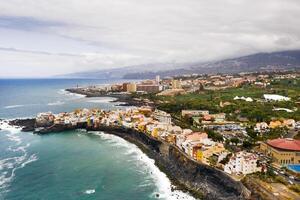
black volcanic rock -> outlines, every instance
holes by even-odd
[[[33,131],[34,131],[35,127],[35,122],[37,121],[33,118],[30,118],[26,119],[17,119],[9,121],[9,125],[14,126],[22,127],[22,131],[26,132]]]

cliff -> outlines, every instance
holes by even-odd
[[[81,123],[76,126],[68,125],[54,125],[50,127],[36,129],[35,133],[40,134],[44,134],[54,132],[59,132],[67,130],[79,129],[85,129],[88,131],[101,131],[121,137],[130,142],[134,143],[150,157],[155,160],[155,164],[164,172],[165,172],[175,185],[180,186],[180,189],[184,189],[189,191],[196,197],[203,197],[209,200],[213,200],[217,199],[222,200],[227,200],[246,199],[250,198],[250,191],[240,182],[234,180],[222,171],[201,163],[195,162],[174,145],[158,140],[150,136],[132,129],[128,129],[117,127],[113,127],[101,126],[96,128],[86,127],[86,123]]]
[[[116,135],[125,139],[139,146],[150,158],[154,159],[157,166],[168,175],[171,180],[177,185],[179,185],[188,190],[197,197],[203,196],[204,198],[213,200],[217,199],[224,200],[228,200],[245,199],[250,198],[250,192],[242,183],[234,180],[223,172],[207,165],[196,162],[191,159],[174,145],[155,139],[150,136],[131,129],[127,129],[115,127],[101,127],[97,128],[91,128],[87,130],[101,131]]]

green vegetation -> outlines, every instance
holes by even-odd
[[[285,185],[288,185],[288,182],[285,180],[286,179],[280,176],[277,176],[274,178],[275,182],[281,183]]]
[[[138,96],[140,97],[149,99],[155,102],[159,109],[163,110],[170,113],[175,113],[179,114],[183,109],[201,109],[208,110],[212,113],[226,112],[227,114],[232,113],[226,117],[230,120],[238,120],[238,117],[243,117],[248,119],[250,123],[262,122],[263,121],[268,122],[273,118],[292,118],[296,120],[300,120],[300,107],[295,103],[300,97],[300,79],[295,80],[280,80],[272,81],[270,85],[266,88],[262,88],[254,86],[246,85],[236,88],[230,88],[222,90],[212,91],[203,91],[196,93],[191,93],[183,95],[178,95],[173,97],[165,96],[157,96],[154,94],[149,94]],[[265,93],[284,95],[291,97],[292,101],[284,102],[266,102],[260,101]],[[239,101],[235,101],[232,99],[236,96],[241,96],[250,97],[258,101],[253,102]],[[286,108],[290,109],[299,108],[294,112],[289,113],[285,111],[273,111],[273,108]],[[231,104],[223,107],[220,106],[220,102],[228,102]]]
[[[205,129],[205,131],[208,135],[209,138],[212,138],[213,141],[220,142],[224,141],[223,136],[220,134],[210,129]]]
[[[290,189],[299,194],[300,196],[300,185],[298,184],[294,185],[289,186],[289,190]]]

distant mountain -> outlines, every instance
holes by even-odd
[[[260,53],[241,57],[229,59],[222,60],[214,62],[198,63],[190,63],[185,65],[184,67],[172,70],[167,70],[154,72],[132,73],[126,74],[123,78],[133,79],[138,77],[141,78],[154,78],[158,74],[162,77],[196,73],[197,74],[222,73],[230,73],[228,74],[243,72],[269,71],[276,70],[300,69],[300,50],[295,50],[291,51],[287,51],[268,53]]]
[[[140,65],[101,70],[87,71],[63,75],[58,77],[69,78],[87,78],[110,79],[116,78],[135,79],[153,78],[157,75],[163,77],[190,74],[225,73],[253,72],[258,71],[284,70],[289,69],[300,69],[300,50],[295,50],[291,51],[287,51],[268,53],[261,53],[235,58],[228,59],[212,62],[180,63],[157,63]]]
[[[154,71],[161,71],[161,69],[168,70],[174,70],[182,67],[182,62],[181,64],[167,63],[157,63],[153,64],[148,64],[131,66],[121,67],[109,69],[95,70],[79,72],[67,74],[56,76],[58,78],[85,78],[106,79],[119,79],[124,77],[128,74],[135,73],[142,73],[146,72],[150,69]],[[139,77],[136,77],[132,79],[139,79]]]

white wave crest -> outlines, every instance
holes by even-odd
[[[86,194],[91,194],[95,193],[95,189],[88,189],[90,190],[86,190],[85,193]]]
[[[79,94],[73,93],[70,92],[65,90],[66,89],[60,89],[58,92],[59,94],[64,95],[76,97],[74,99],[86,97],[86,95]]]
[[[26,105],[9,105],[4,107],[5,109],[9,109],[21,107],[24,107]]]
[[[116,100],[116,98],[110,97],[102,97],[100,98],[87,100],[87,102],[92,103],[109,103],[115,100]]]
[[[132,144],[121,138],[114,135],[108,134],[101,132],[92,132],[92,133],[101,137],[101,139],[107,140],[117,146],[124,147],[128,150],[124,153],[133,157],[134,157],[134,161],[138,166],[141,170],[142,168],[141,173],[147,173],[148,177],[145,175],[145,181],[138,187],[145,187],[150,184],[154,181],[157,186],[157,190],[152,194],[154,198],[155,197],[159,196],[160,199],[175,200],[181,199],[184,200],[196,200],[192,196],[187,193],[177,190],[172,190],[172,185],[170,181],[164,173],[160,171],[158,167],[155,164],[155,160],[151,159],[139,149],[136,145]]]
[[[57,101],[49,103],[47,105],[51,106],[62,105],[66,103],[61,101],[60,101]]]
[[[25,150],[31,145],[28,143],[24,145],[22,140],[19,134],[21,133],[21,129],[20,128],[16,128],[11,126],[5,121],[6,122],[1,122],[0,127],[3,130],[7,131],[6,136],[8,140],[13,142],[13,144],[9,146],[6,150],[14,153],[15,156],[7,158],[4,158],[0,160],[0,189],[6,188],[14,177],[15,175],[15,171],[24,167],[28,164],[37,160],[38,159],[36,155],[34,154],[30,155],[29,156],[27,151]]]

